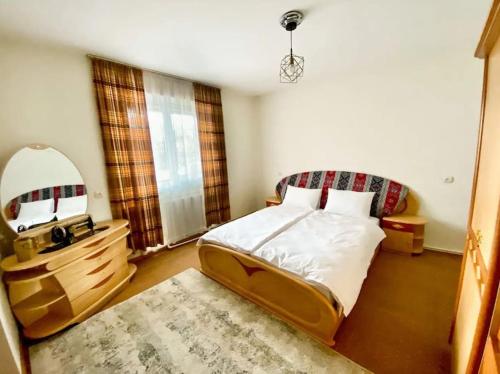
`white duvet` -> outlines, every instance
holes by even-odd
[[[251,253],[269,240],[300,220],[304,217],[313,212],[313,210],[308,208],[282,205],[266,208],[238,219],[230,222],[211,230],[200,238],[197,244],[209,243],[221,245],[247,253]]]
[[[250,253],[267,261],[282,269],[292,272],[313,283],[318,283],[327,287],[342,305],[346,316],[350,313],[358,297],[376,247],[386,235],[374,220],[369,219],[348,217],[317,210]]]

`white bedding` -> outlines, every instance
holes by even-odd
[[[253,251],[251,255],[261,258],[278,267],[296,274],[308,281],[326,286],[337,300],[342,304],[346,316],[350,313],[357,299],[367,272],[376,247],[386,235],[378,225],[376,220],[361,218],[348,217],[317,210]]]
[[[291,206],[279,205],[266,208],[225,224],[209,231],[198,240],[198,245],[206,243],[218,244],[247,253],[251,253],[269,240],[300,220],[304,217],[313,212],[313,209]]]
[[[48,213],[46,214],[42,214],[36,217],[31,218],[27,220],[25,219],[8,220],[7,222],[12,229],[17,232],[19,226],[22,225],[26,226],[27,228],[33,225],[48,222],[54,219],[55,214],[53,213]]]

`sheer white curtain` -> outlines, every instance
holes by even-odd
[[[164,235],[168,244],[174,243],[203,231],[206,227],[203,192],[203,182],[195,103],[192,83],[185,81],[160,75],[150,72],[143,72],[144,84],[150,131],[154,157]]]

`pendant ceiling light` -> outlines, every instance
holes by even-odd
[[[292,41],[292,33],[303,20],[303,14],[298,11],[289,11],[282,15],[280,21],[281,26],[290,32],[290,54],[286,55],[281,61],[280,70],[280,83],[295,83],[303,76],[304,66],[304,57],[293,54]]]

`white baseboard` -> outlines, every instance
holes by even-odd
[[[457,250],[444,248],[438,247],[433,247],[424,245],[424,249],[437,252],[441,252],[446,253],[458,255],[463,255],[463,251],[461,250]]]

